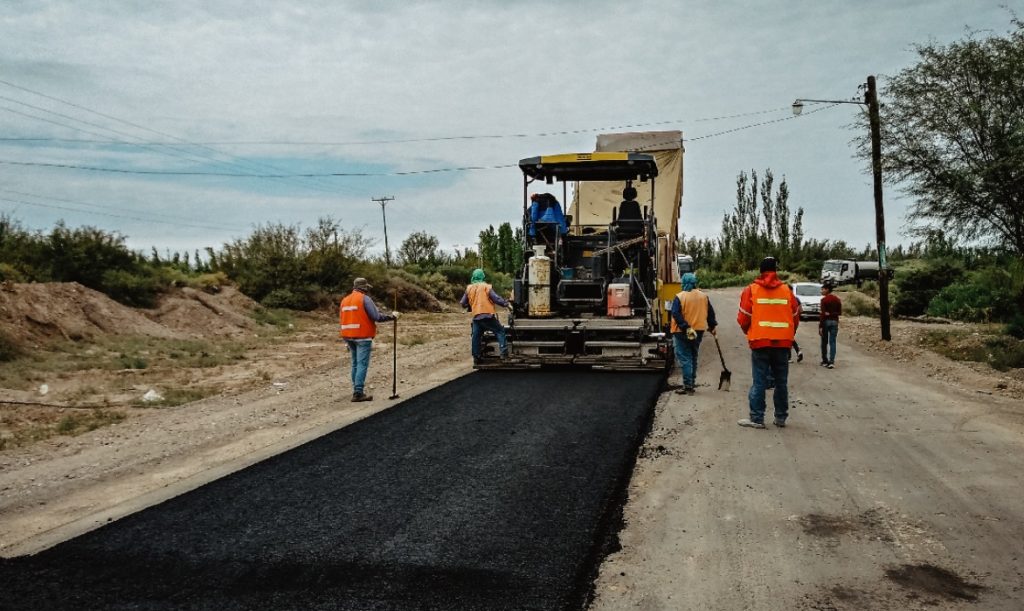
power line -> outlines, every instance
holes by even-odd
[[[510,164],[487,166],[470,166],[381,173],[364,172],[342,173],[301,173],[279,174],[248,174],[224,172],[215,172],[160,170],[137,170],[72,164],[34,162],[24,162],[9,160],[0,160],[0,164],[18,166],[45,167],[111,173],[152,175],[226,177],[271,179],[288,178],[368,177],[387,177],[437,173],[483,170],[517,167],[517,164]]]
[[[673,124],[695,123],[730,119],[791,110],[788,106],[757,111],[689,120],[679,119],[663,121],[571,130],[553,131],[530,133],[458,135],[418,138],[352,141],[297,141],[277,140],[231,141],[182,141],[183,143],[201,146],[213,145],[278,146],[347,146],[393,144],[486,139],[515,139],[572,135]],[[101,140],[46,138],[0,138],[0,141],[31,141],[100,144],[114,144],[118,143]],[[167,142],[153,141],[138,144],[160,145],[167,144]]]
[[[63,99],[17,85],[8,81],[0,79],[1,84],[79,109],[126,125],[175,140],[182,144],[169,144],[165,143],[149,145],[143,142],[136,145],[145,147],[154,146],[164,146],[170,149],[163,154],[168,154],[172,151],[179,152],[174,148],[170,148],[175,146],[190,145],[184,139],[97,111]],[[125,134],[114,129],[72,117],[10,98],[0,96],[0,98],[35,109],[75,121],[103,129],[109,132],[138,140],[143,140],[139,137],[131,134]],[[182,153],[173,155],[193,162],[197,161],[187,156],[197,157],[222,165],[245,167],[240,161],[224,161],[210,156],[192,152]],[[252,167],[269,169],[273,171],[280,171],[276,167],[256,162],[245,161]],[[323,192],[337,193],[336,190],[320,188],[301,182],[297,182],[302,187]],[[46,121],[46,119],[20,113],[4,106],[3,109],[36,119]],[[205,146],[197,145],[218,155],[226,154]],[[78,131],[86,131],[73,126],[61,125]],[[136,143],[120,141],[113,143],[131,145]],[[162,153],[157,150],[153,152]]]
[[[223,227],[216,227],[198,224],[173,222],[153,219],[148,219],[135,216],[122,215],[84,210],[62,206],[13,199],[4,197],[0,197],[0,201],[2,201],[21,205],[25,205],[83,213],[108,217],[135,220],[150,223],[156,223],[184,227],[223,230]]]
[[[20,196],[65,203],[74,205],[118,211],[135,213],[135,211],[114,206],[83,202],[68,199],[49,196],[45,196],[8,189],[0,189],[0,193],[6,193]],[[155,212],[147,212],[145,216],[150,217],[154,216],[163,217],[172,221],[185,222],[196,220],[183,217]],[[224,229],[234,231],[240,231],[244,229],[238,226],[234,226],[215,224],[200,225],[205,228],[218,229]],[[155,222],[165,222],[163,221],[155,220]]]
[[[370,177],[392,177],[454,172],[502,169],[517,167],[517,164],[504,164],[485,166],[470,166],[391,172],[352,172],[318,173],[262,174],[246,174],[222,172],[210,172],[162,170],[135,170],[75,164],[65,164],[0,160],[0,164],[5,165],[43,167],[110,173],[153,175],[227,177],[270,179],[289,178]],[[801,118],[837,106],[832,104],[802,114],[750,124],[731,129],[692,138],[684,138],[682,142],[692,142],[720,136],[770,124]],[[645,145],[637,150],[648,150],[678,142],[674,140]]]

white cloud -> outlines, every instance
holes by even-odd
[[[795,97],[850,98],[867,74],[892,73],[913,62],[912,42],[961,38],[965,26],[1005,30],[1010,22],[1001,0],[831,3],[807,0],[760,2],[454,2],[182,2],[163,4],[63,1],[7,3],[0,10],[0,52],[7,60],[2,79],[76,104],[78,109],[0,84],[0,94],[151,140],[165,140],[164,136],[85,112],[84,107],[190,141],[354,141],[481,134],[533,134],[678,120],[652,129],[681,129],[691,138],[786,114],[699,123],[697,119],[787,106]],[[329,183],[334,194],[294,187],[296,182],[105,175],[0,166],[24,191],[93,203],[145,202],[139,213],[182,213],[204,222],[249,225],[269,221],[309,223],[329,213],[379,236],[379,210],[369,197],[392,193],[398,198],[388,209],[392,243],[416,229],[435,233],[445,244],[474,242],[482,226],[518,220],[522,185],[515,168],[399,178],[316,180],[315,189]],[[857,107],[848,107],[688,144],[683,229],[689,235],[716,236],[723,212],[733,205],[736,173],[769,167],[789,180],[793,205],[805,207],[808,234],[862,245],[874,239],[870,181],[852,155],[848,126]],[[251,162],[288,171],[413,170],[449,167],[507,165],[532,155],[592,149],[595,132],[556,136],[322,147],[216,146],[232,164],[203,167],[251,172]],[[122,150],[0,144],[0,159],[179,169],[189,164],[148,149]],[[177,231],[125,219],[96,216],[90,224],[129,232],[132,244],[188,249],[231,239],[231,232]],[[24,106],[0,100],[0,132],[19,136],[98,137],[4,111],[4,107],[27,112]],[[904,201],[887,189],[889,243],[898,242]],[[61,211],[21,206],[17,214],[35,227],[50,224]]]

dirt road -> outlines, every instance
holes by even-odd
[[[659,403],[653,430],[636,468],[630,489],[620,552],[606,559],[598,580],[594,610],[761,609],[922,609],[949,608],[1024,609],[1024,407],[1021,401],[980,393],[908,363],[894,360],[849,341],[850,330],[840,329],[836,370],[818,366],[816,322],[805,323],[797,333],[807,358],[790,366],[791,413],[786,429],[757,430],[738,427],[735,420],[745,417],[750,375],[749,351],[734,321],[738,290],[711,292],[722,323],[720,336],[734,380],[730,393],[716,391],[719,369],[713,343],[702,345],[697,396],[664,395]]]
[[[731,393],[715,391],[719,368],[711,342],[702,347],[699,393],[693,398],[666,394],[659,400],[655,424],[634,473],[621,537],[622,550],[607,559],[596,585],[595,609],[703,609],[1024,608],[1024,504],[1024,406],[1020,373],[1002,375],[983,366],[954,363],[917,347],[912,324],[894,320],[892,344],[877,342],[877,320],[847,319],[841,329],[836,370],[817,367],[815,323],[805,323],[799,333],[808,359],[791,367],[792,413],[787,429],[750,430],[735,425],[745,415],[750,353],[733,321],[738,290],[712,292],[723,325],[721,336],[735,378]],[[327,433],[390,405],[389,338],[385,335],[375,351],[371,379],[381,397],[370,405],[349,403],[331,319],[320,329],[294,338],[274,355],[273,381],[288,382],[282,390],[267,380],[254,389],[160,410],[136,410],[126,421],[74,437],[60,437],[0,452],[0,557],[30,553]],[[469,372],[465,315],[454,314],[428,323],[412,317],[405,328],[424,337],[400,348],[400,392],[404,398]],[[254,372],[268,363],[252,362]]]

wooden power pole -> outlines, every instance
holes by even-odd
[[[388,241],[386,223],[386,214],[385,209],[386,203],[395,199],[393,196],[384,196],[377,198],[371,198],[371,200],[380,204],[382,212],[385,246],[385,258],[387,267],[391,268],[391,262]]]

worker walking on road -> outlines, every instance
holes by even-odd
[[[830,281],[822,285],[821,292],[823,296],[821,301],[819,323],[819,334],[821,338],[821,365],[830,369],[834,368],[836,352],[836,341],[842,308],[841,300],[832,293],[834,286]]]
[[[774,379],[775,389],[773,394],[774,414],[774,425],[784,428],[788,415],[788,364],[790,351],[800,318],[800,307],[789,286],[779,280],[777,273],[777,261],[772,257],[767,257],[760,264],[760,276],[751,284],[744,289],[741,295],[737,321],[747,337],[751,350],[753,383],[748,395],[749,405],[749,418],[737,421],[740,426],[763,429],[766,406],[765,394],[770,374]]]
[[[460,300],[460,304],[473,313],[471,340],[472,344],[471,348],[474,363],[478,363],[482,357],[482,338],[484,331],[489,330],[494,333],[498,341],[501,359],[507,357],[506,336],[505,329],[497,317],[495,306],[509,307],[509,302],[496,293],[490,284],[485,282],[485,275],[483,269],[477,268],[472,272],[471,281]]]
[[[351,378],[353,386],[353,394],[351,400],[355,402],[369,401],[373,399],[372,395],[365,394],[364,387],[369,365],[373,340],[376,334],[376,323],[398,319],[400,314],[396,311],[389,315],[380,312],[366,291],[373,288],[365,278],[356,278],[353,283],[353,291],[341,301],[339,310],[340,328],[340,335],[347,345],[351,358]]]
[[[697,288],[698,280],[694,273],[685,273],[682,277],[682,291],[676,295],[672,303],[670,331],[672,335],[676,359],[679,363],[682,375],[683,387],[674,391],[678,394],[695,394],[695,378],[698,361],[698,352],[705,330],[715,336],[717,324],[714,310],[707,295]]]

